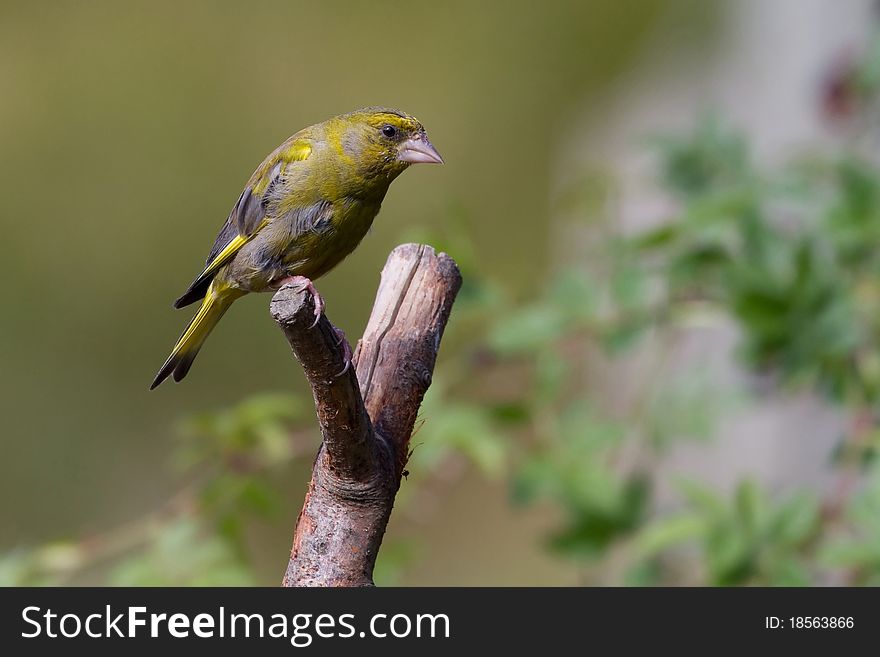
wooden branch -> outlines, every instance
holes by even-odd
[[[424,245],[406,244],[394,249],[386,262],[370,319],[354,356],[355,366],[338,375],[345,368],[343,346],[326,316],[314,328],[314,300],[308,290],[287,284],[272,299],[270,311],[284,333],[311,386],[323,441],[316,458],[305,501],[297,522],[283,586],[372,586],[372,572],[409,453],[409,441],[421,401],[429,386],[441,338],[462,279],[453,259]]]

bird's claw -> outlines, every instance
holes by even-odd
[[[320,319],[324,312],[325,304],[323,299],[309,278],[302,276],[291,276],[281,280],[277,283],[276,290],[286,284],[291,284],[309,292],[313,296],[315,322],[308,328],[314,328],[319,323]],[[353,353],[344,332],[331,324],[331,328],[337,337],[337,345],[342,347],[343,353],[344,366],[342,370],[333,376],[335,379],[343,375],[348,371],[352,363]]]
[[[349,369],[351,367],[353,355],[351,347],[343,331],[337,327],[330,325],[338,338],[337,344],[342,346],[343,352],[344,367],[341,371],[334,375],[335,379],[345,374]]]
[[[314,287],[310,282],[311,291],[314,301],[314,313],[315,319],[313,323],[309,328],[314,328],[318,324],[323,313],[325,305],[323,299]]]
[[[308,291],[312,295],[314,304],[314,312],[315,320],[309,328],[314,328],[320,320],[325,308],[325,304],[322,297],[315,287],[311,279],[304,276],[291,276],[278,281],[277,288],[289,283]]]

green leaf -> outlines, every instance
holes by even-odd
[[[227,543],[205,531],[195,519],[181,518],[161,530],[154,540],[142,551],[126,559],[113,569],[110,578],[111,586],[235,586],[252,584],[252,578],[242,562],[237,559]]]
[[[449,403],[442,405],[431,403],[423,407],[420,416],[423,422],[416,436],[413,455],[414,463],[430,467],[450,451],[462,454],[477,466],[486,476],[495,477],[501,473],[507,458],[507,443],[504,436],[497,432],[491,421],[491,416],[488,410],[475,405],[460,403]]]
[[[617,307],[626,310],[638,308],[644,299],[646,279],[643,269],[635,262],[623,262],[615,270],[611,282],[611,291],[613,299]]]
[[[636,557],[640,559],[650,559],[662,552],[676,546],[705,537],[707,529],[706,520],[696,515],[684,514],[659,519],[641,529],[634,538],[634,545],[636,552]]]
[[[398,540],[392,541],[384,540],[377,558],[373,576],[376,586],[399,586],[407,568],[415,561],[419,551],[417,544],[409,540]]]
[[[647,498],[647,488],[644,481],[639,478],[633,478],[623,487],[617,503],[612,507],[584,508],[574,515],[566,527],[551,537],[550,546],[554,550],[572,557],[593,558],[600,554],[615,540],[632,531],[642,519]]]
[[[514,313],[491,328],[487,341],[491,348],[503,356],[523,354],[555,341],[566,331],[566,324],[558,308],[547,304],[534,304]]]
[[[558,313],[574,328],[577,322],[596,318],[599,302],[599,289],[595,281],[591,279],[590,273],[580,268],[571,267],[563,271],[552,281],[549,293],[549,299],[555,306]]]
[[[684,496],[687,502],[696,507],[704,514],[711,519],[716,520],[726,517],[727,513],[726,507],[722,499],[714,492],[703,485],[690,481],[680,479],[677,483],[677,488]]]
[[[749,165],[746,144],[741,136],[724,128],[718,120],[710,116],[701,121],[691,137],[683,139],[664,137],[655,141],[662,158],[661,167],[663,181],[671,191],[683,198],[704,194],[726,184],[734,183],[747,175]]]
[[[818,499],[811,495],[801,494],[795,496],[786,503],[781,504],[777,509],[772,520],[771,533],[780,541],[788,545],[798,545],[814,536],[820,528],[820,507]]]
[[[562,357],[556,350],[548,349],[539,349],[535,356],[535,381],[534,385],[536,399],[543,405],[550,405],[561,393],[572,368],[570,360]]]
[[[656,228],[651,229],[644,232],[635,237],[632,242],[635,247],[639,250],[650,251],[666,247],[679,239],[681,232],[681,226],[675,222],[668,222]]]
[[[243,456],[255,459],[266,465],[279,465],[289,461],[294,453],[290,435],[294,422],[305,417],[305,406],[302,399],[286,393],[264,393],[250,398],[231,408],[194,415],[181,425],[181,430],[184,440],[177,455],[177,463],[184,468],[191,468],[207,461],[228,460]]]
[[[738,486],[735,496],[735,506],[739,524],[748,537],[753,537],[761,531],[763,519],[766,511],[767,502],[762,492],[752,480],[746,480]]]

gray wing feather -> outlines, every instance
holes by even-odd
[[[279,162],[271,169],[269,182],[262,195],[254,195],[252,183],[246,187],[235,204],[217,237],[206,261],[206,266],[210,264],[221,251],[238,235],[249,236],[256,230],[266,215],[267,208],[282,179],[283,163]],[[174,302],[174,307],[181,308],[204,297],[215,274],[207,276],[203,274],[194,280],[182,296]]]
[[[205,264],[208,264],[238,235],[247,236],[253,233],[266,215],[267,208],[282,178],[283,167],[281,161],[272,168],[268,186],[261,195],[254,195],[252,186],[248,185],[244,190],[233,208],[214,244]]]

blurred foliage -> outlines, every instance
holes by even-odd
[[[701,121],[691,135],[655,139],[660,183],[679,210],[659,226],[629,235],[610,227],[615,218],[598,218],[603,240],[585,244],[576,262],[563,266],[539,298],[499,318],[488,334],[488,343],[499,359],[522,359],[531,369],[531,389],[517,392],[528,410],[522,415],[532,437],[514,467],[514,499],[527,502],[542,498],[563,511],[563,521],[548,546],[584,565],[585,582],[738,585],[804,585],[827,582],[872,584],[878,577],[874,507],[878,480],[874,463],[880,374],[880,250],[880,174],[875,163],[851,151],[811,155],[770,171],[760,170],[749,155],[748,141],[711,116]],[[676,442],[686,438],[711,438],[715,421],[732,405],[744,403],[744,391],[714,389],[699,373],[677,371],[672,379],[663,365],[679,331],[708,324],[736,324],[741,365],[781,388],[810,387],[851,416],[852,434],[843,437],[832,464],[841,483],[825,500],[818,491],[805,491],[782,498],[751,481],[743,481],[729,500],[697,482],[682,482],[679,508],[661,510],[652,501],[658,475],[651,465]],[[627,351],[646,343],[659,362],[641,372],[636,392],[613,411],[597,412],[601,402],[614,407],[584,379],[585,355],[604,356],[612,373]]]
[[[561,513],[561,524],[548,539],[548,548],[583,565],[585,583],[750,585],[869,584],[878,582],[876,517],[880,474],[875,467],[880,379],[880,175],[875,159],[853,147],[836,152],[812,153],[771,170],[760,169],[751,156],[748,140],[711,115],[698,123],[692,134],[654,139],[660,185],[678,209],[666,222],[647,230],[626,234],[614,213],[602,212],[601,178],[562,194],[566,213],[589,221],[586,239],[580,225],[567,231],[577,255],[560,265],[532,300],[518,304],[500,294],[483,315],[486,351],[460,376],[461,389],[477,395],[468,442],[495,441],[494,432],[522,436],[522,441],[507,441],[514,502],[547,504]],[[808,490],[781,495],[744,480],[729,499],[694,481],[681,481],[679,505],[666,510],[655,503],[658,458],[682,439],[711,439],[716,421],[733,406],[748,405],[749,390],[720,389],[709,373],[666,369],[677,336],[686,328],[735,324],[741,366],[755,374],[756,389],[766,395],[766,386],[812,388],[849,417],[851,428],[829,460],[837,483],[827,492]],[[853,64],[857,107],[876,106],[880,47],[872,48],[865,62]],[[641,348],[655,357],[629,386],[591,382],[626,370],[626,359]],[[528,383],[506,390],[503,380],[484,375],[476,386],[465,382],[487,363]],[[421,431],[425,443],[445,431],[442,416]],[[871,127],[851,116],[856,135]],[[478,410],[494,429],[479,431]]]
[[[0,584],[30,585],[76,583],[83,577],[114,585],[188,585],[199,586],[256,584],[250,565],[245,529],[258,518],[274,518],[282,507],[283,491],[272,478],[313,446],[311,433],[296,430],[305,423],[304,403],[291,394],[265,394],[251,398],[234,407],[197,415],[181,423],[179,444],[173,465],[183,484],[161,509],[102,534],[72,541],[55,543],[33,550],[16,549],[0,558]]]
[[[452,252],[460,260],[466,281],[449,331],[479,328],[480,338],[444,356],[417,423],[409,469],[415,478],[455,481],[443,471],[449,461],[464,460],[489,477],[509,479],[513,503],[549,508],[558,525],[545,540],[550,551],[581,566],[584,583],[739,585],[880,584],[880,470],[877,465],[880,368],[880,174],[876,162],[852,148],[809,155],[769,170],[761,169],[750,156],[749,139],[708,116],[690,134],[655,139],[659,184],[677,208],[667,221],[647,230],[628,233],[600,201],[604,182],[593,180],[588,194],[563,191],[575,258],[559,259],[545,281],[536,280],[526,300],[479,274],[478,257],[462,236],[467,218],[454,208],[445,234],[413,236]],[[108,561],[114,565],[101,570],[107,582],[131,584],[236,584],[254,581],[245,530],[255,517],[269,517],[281,504],[272,476],[300,457],[313,457],[311,411],[292,397],[268,395],[185,421],[176,462],[185,486],[158,512],[106,535],[9,553],[0,562],[0,582],[39,584],[71,581]],[[722,388],[710,373],[667,368],[682,330],[707,325],[737,327],[740,365],[765,387],[814,389],[851,419],[851,429],[830,459],[837,486],[782,494],[745,479],[729,497],[698,481],[680,480],[676,505],[657,504],[658,459],[683,440],[712,440],[716,423],[734,407],[748,407],[751,390]],[[860,108],[872,107],[880,85],[879,46],[849,73]],[[416,544],[390,541],[382,548],[376,574],[378,583],[395,583],[419,549]],[[394,514],[404,514],[412,499],[405,486]],[[632,360],[647,353],[650,357],[633,377]]]
[[[703,300],[731,314],[743,331],[742,354],[749,367],[776,372],[784,382],[815,384],[836,400],[857,404],[875,404],[880,382],[880,368],[875,337],[880,326],[880,288],[877,277],[880,255],[875,247],[880,231],[880,191],[877,167],[849,153],[833,159],[817,158],[768,175],[756,172],[746,157],[742,139],[724,133],[710,121],[688,140],[670,140],[662,143],[662,174],[668,188],[685,204],[682,216],[637,238],[639,252],[664,270],[662,301],[665,305]]]

